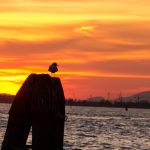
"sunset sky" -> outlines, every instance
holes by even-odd
[[[22,83],[30,73],[48,73],[47,70],[50,63],[55,62],[59,63],[59,71],[55,76],[60,77],[64,88],[65,96],[68,97],[79,98],[83,99],[92,96],[102,96],[107,97],[107,93],[110,92],[112,98],[118,96],[120,92],[125,96],[133,94],[140,91],[150,90],[150,6],[150,0],[0,0],[0,93],[16,94]]]

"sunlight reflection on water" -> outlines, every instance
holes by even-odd
[[[66,107],[66,113],[69,119],[65,122],[64,145],[64,149],[67,150],[105,150],[103,149],[112,150],[150,150],[150,110],[146,109],[130,109],[126,112],[121,108],[103,108],[97,107],[99,108],[93,107]],[[7,104],[0,104],[0,144],[1,144],[6,129],[8,116],[8,111],[11,105]],[[32,137],[30,132],[28,139],[28,143],[32,144]]]

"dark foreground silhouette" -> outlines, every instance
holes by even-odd
[[[13,102],[9,112],[9,116],[7,128],[1,150],[26,150],[30,148],[34,150],[50,150],[48,149],[57,150],[62,150],[63,148],[64,125],[65,113],[65,101],[63,89],[59,78],[52,78],[47,74],[31,74],[25,81],[16,95]],[[32,145],[27,147],[26,143],[31,126],[32,126]]]

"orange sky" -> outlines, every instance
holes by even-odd
[[[47,69],[50,63],[54,61],[58,62],[59,66],[59,73],[55,76],[59,76],[62,80],[66,97],[85,98],[91,96],[106,96],[109,91],[112,97],[117,97],[121,91],[123,96],[150,89],[150,12],[149,8],[150,4],[150,0],[65,0],[1,0],[0,3],[0,93],[6,93],[15,94],[27,76],[31,73],[48,73]]]

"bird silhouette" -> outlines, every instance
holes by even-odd
[[[53,73],[55,77],[55,72],[59,71],[58,70],[57,66],[58,66],[56,62],[55,62],[53,63],[49,66],[49,67],[48,71],[51,72],[51,76]]]

